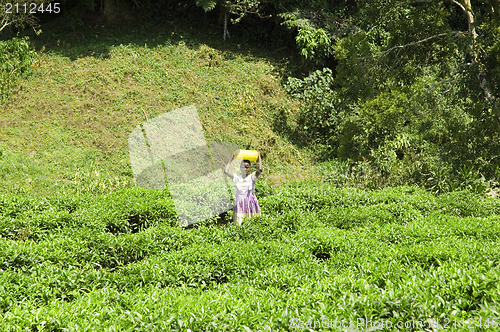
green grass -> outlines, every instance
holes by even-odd
[[[307,160],[307,153],[294,147],[284,133],[285,128],[277,127],[276,120],[283,110],[292,114],[298,109],[297,103],[288,97],[281,86],[285,61],[271,50],[265,51],[241,42],[224,43],[208,29],[204,35],[194,34],[188,27],[169,25],[160,26],[151,25],[108,28],[89,28],[59,34],[53,30],[31,38],[39,53],[33,68],[35,73],[16,90],[8,102],[0,105],[0,147],[1,179],[0,192],[34,193],[43,195],[55,192],[71,194],[82,192],[100,193],[131,185],[127,140],[129,133],[140,123],[170,110],[193,104],[197,106],[207,140],[233,142],[241,146],[260,150],[268,165],[281,163],[295,165]],[[285,178],[269,173],[270,182],[279,183]],[[96,172],[101,174],[100,178],[95,177]]]
[[[4,195],[0,207],[3,217],[0,221],[0,299],[1,329],[7,331],[29,329],[37,331],[133,330],[254,331],[289,331],[300,320],[304,325],[335,320],[357,321],[361,319],[395,324],[399,321],[429,322],[433,319],[451,325],[481,318],[483,322],[498,317],[499,285],[500,204],[498,200],[461,192],[436,196],[415,187],[400,187],[374,191],[343,189],[315,182],[303,182],[287,185],[260,199],[263,215],[246,221],[241,228],[232,223],[216,227],[213,221],[190,230],[179,229],[172,203],[166,191],[135,189],[127,189],[103,196],[86,195],[37,198],[22,195]]]

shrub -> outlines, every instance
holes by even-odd
[[[21,241],[15,236],[0,238],[0,330],[46,329],[49,321],[55,328],[73,330],[139,329],[152,330],[185,329],[213,331],[241,329],[243,325],[252,330],[287,330],[296,316],[303,320],[342,319],[388,320],[394,324],[402,320],[426,320],[430,317],[465,319],[475,317],[492,318],[496,313],[494,305],[499,301],[498,278],[499,203],[497,199],[485,199],[466,191],[436,196],[416,187],[401,187],[370,191],[353,188],[339,189],[335,185],[310,182],[286,185],[262,200],[264,215],[246,220],[241,226],[232,223],[221,226],[208,223],[189,229],[179,227],[169,198],[165,191],[129,189],[104,196],[73,199],[3,197],[3,209],[16,212],[0,221],[7,226],[29,221],[43,237]],[[135,233],[124,223],[122,232],[111,233],[106,228],[111,221],[118,224],[130,215],[138,215],[146,224]],[[67,210],[68,205],[77,207],[72,213]],[[30,213],[29,207],[38,207]]]
[[[32,63],[35,61],[36,52],[30,48],[28,36],[21,38],[14,38],[4,41],[0,41],[0,101],[7,99],[10,93],[10,90],[13,88],[20,78],[26,77],[30,72]]]

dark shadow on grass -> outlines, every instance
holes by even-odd
[[[294,128],[289,124],[295,121],[294,119],[291,119],[289,114],[284,108],[280,108],[277,113],[273,118],[272,123],[272,130],[278,134],[285,138],[291,143],[297,147],[301,148],[305,148],[309,145],[309,141],[304,137],[298,128]]]
[[[59,26],[56,21],[48,22],[46,26],[42,26],[43,33],[37,37],[31,30],[27,32],[37,51],[51,52],[68,58],[73,61],[85,57],[93,57],[101,59],[109,58],[111,48],[120,45],[134,45],[144,47],[153,48],[164,45],[177,45],[181,44],[191,49],[199,49],[203,44],[220,51],[224,59],[230,59],[236,55],[257,58],[265,58],[286,71],[292,57],[290,55],[296,53],[295,49],[290,49],[292,41],[282,37],[283,32],[281,28],[263,26],[257,28],[253,25],[258,23],[250,19],[231,26],[231,38],[224,41],[222,37],[222,26],[218,22],[215,13],[201,13],[192,13],[189,18],[168,18],[160,22],[156,20],[146,20],[108,25],[104,23],[89,23],[77,29],[72,29]]]

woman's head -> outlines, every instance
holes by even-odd
[[[243,174],[248,174],[250,170],[251,166],[251,164],[249,160],[242,160],[241,165],[240,163],[240,168]]]

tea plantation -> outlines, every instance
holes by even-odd
[[[178,225],[173,204],[167,192],[141,189],[125,189],[103,196],[88,195],[35,198],[7,194],[2,196],[0,203],[0,331],[263,331],[376,330],[496,330],[500,320],[500,254],[500,201],[463,192],[454,192],[437,196],[415,187],[399,187],[373,191],[342,189],[316,182],[297,182],[259,196],[263,216],[246,220],[242,226],[214,220],[190,229],[182,229]]]

